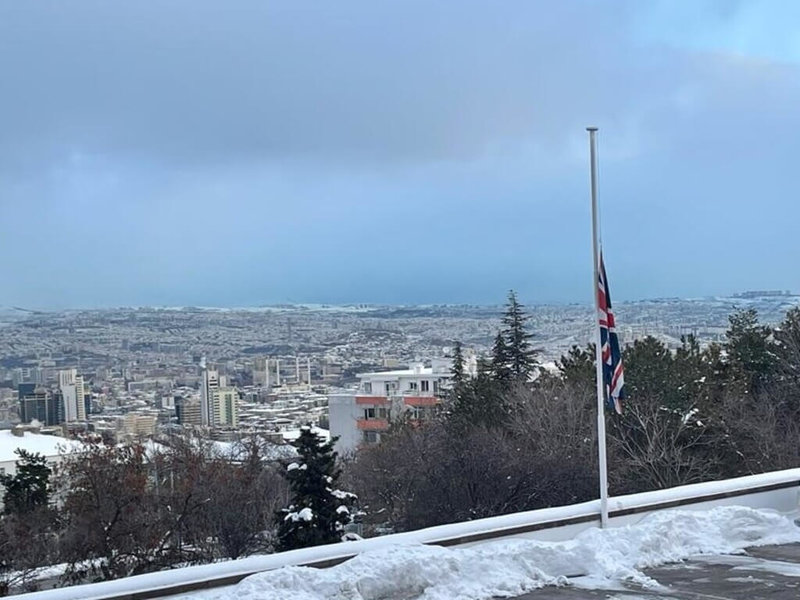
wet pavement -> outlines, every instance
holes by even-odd
[[[576,585],[558,588],[549,587],[520,596],[516,600],[705,600],[800,600],[800,543],[749,549],[743,555],[711,556],[696,557],[683,562],[644,570],[646,574],[661,584],[656,588],[643,588],[633,584],[610,582],[607,589],[586,589],[577,586],[586,585],[580,578],[576,579]]]

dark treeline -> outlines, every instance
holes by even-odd
[[[400,422],[379,445],[361,449],[347,466],[347,477],[374,529],[399,531],[488,516],[589,500],[598,496],[594,346],[573,349],[558,362],[558,373],[541,371],[523,310],[511,292],[502,328],[495,339],[491,359],[479,363],[477,378],[465,377],[460,344],[455,344],[453,387],[438,419],[425,423]],[[675,352],[653,337],[638,340],[623,350],[627,394],[623,415],[607,414],[610,493],[622,494],[800,466],[800,308],[793,308],[775,329],[759,323],[755,310],[743,310],[730,316],[725,342],[701,349],[694,336],[687,336]]]

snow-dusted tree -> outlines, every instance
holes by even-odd
[[[300,457],[287,466],[285,475],[291,490],[291,504],[277,513],[279,550],[288,550],[340,541],[344,533],[344,528],[351,520],[351,509],[356,499],[356,495],[336,489],[336,483],[341,473],[336,464],[337,454],[333,449],[334,439],[326,443],[309,426],[301,427],[301,434],[294,444]]]

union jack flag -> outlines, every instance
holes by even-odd
[[[608,408],[615,410],[618,414],[622,414],[621,400],[624,399],[624,379],[622,359],[619,342],[615,326],[615,318],[612,308],[610,295],[603,258],[601,252],[598,285],[598,315],[601,337],[601,347],[603,367],[603,380],[606,393],[605,397]]]

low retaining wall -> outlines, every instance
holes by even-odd
[[[552,541],[570,539],[582,531],[599,525],[600,502],[596,500],[580,504],[537,510],[446,525],[352,542],[334,544],[268,555],[253,556],[237,560],[146,574],[118,580],[31,593],[20,596],[26,600],[143,600],[234,584],[255,573],[291,565],[325,567],[336,565],[360,553],[381,548],[419,543],[446,546],[467,546],[504,538],[521,537]],[[622,526],[635,523],[651,512],[677,508],[697,510],[726,505],[738,505],[787,513],[797,510],[800,490],[800,468],[727,480],[689,485],[663,490],[609,498],[610,526]]]

